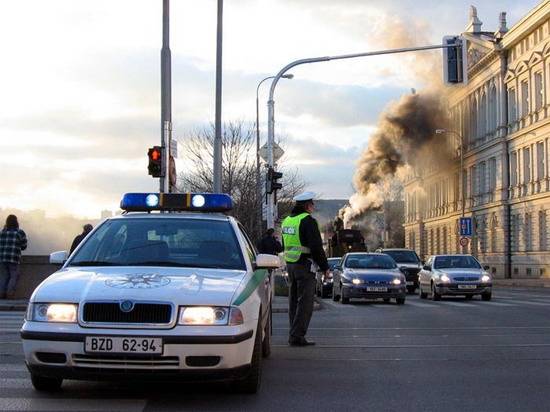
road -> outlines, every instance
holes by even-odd
[[[416,296],[409,296],[405,305],[360,302],[347,306],[324,299],[323,310],[314,312],[309,336],[318,343],[316,347],[296,348],[286,346],[287,316],[281,313],[274,315],[274,345],[272,357],[264,363],[263,385],[259,394],[252,396],[233,394],[225,385],[153,385],[131,382],[120,384],[66,381],[61,392],[49,395],[40,394],[33,390],[24,364],[18,332],[24,314],[19,312],[0,312],[0,411],[112,411],[174,411],[179,410],[224,411],[258,410],[267,411],[381,410],[386,411],[550,411],[548,399],[550,384],[550,291],[542,289],[500,289],[494,291],[492,302],[482,302],[479,298],[469,301],[458,298],[445,299],[441,302],[422,301]]]

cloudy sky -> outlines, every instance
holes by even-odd
[[[160,142],[160,62],[162,0],[42,0],[0,1],[0,33],[3,59],[0,68],[0,208],[43,209],[51,216],[67,213],[82,217],[97,217],[102,209],[117,209],[121,193],[128,191],[150,191],[158,189],[158,180],[147,175],[146,149]],[[461,33],[467,24],[470,0],[226,0],[224,5],[223,120],[255,121],[255,87],[262,78],[273,74],[289,62],[306,57],[345,54],[391,47],[402,34],[413,44],[438,43],[443,35]],[[377,117],[387,104],[413,88],[420,89],[425,85],[415,66],[418,57],[411,55],[324,63],[295,67],[293,80],[281,80],[276,95],[277,132],[285,136],[286,163],[299,169],[310,188],[325,198],[345,198],[352,194],[351,182],[355,161],[376,127]],[[174,137],[178,138],[214,120],[216,0],[171,0],[171,33]],[[477,7],[484,31],[497,29],[499,11],[507,11],[509,27],[540,2],[536,0],[483,0]],[[261,92],[261,119],[265,120],[267,87]]]

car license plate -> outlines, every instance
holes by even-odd
[[[406,284],[407,286],[411,286],[415,284],[414,283],[413,281],[407,281]]]
[[[85,340],[85,351],[93,353],[125,353],[148,354],[162,354],[163,352],[162,338],[130,337],[118,337],[88,336]]]
[[[369,292],[386,292],[388,291],[387,287],[368,287],[365,289]]]
[[[458,289],[475,289],[478,287],[475,285],[458,285]]]

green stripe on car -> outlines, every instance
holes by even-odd
[[[259,269],[254,271],[253,275],[248,282],[243,290],[237,298],[233,301],[233,305],[239,305],[243,303],[253,292],[257,288],[260,283],[264,281],[268,273],[267,269]]]

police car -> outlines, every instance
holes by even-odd
[[[232,208],[232,199],[224,194],[181,194],[129,193],[121,201],[122,215],[107,219],[95,228],[68,258],[66,252],[54,252],[50,257],[51,263],[62,263],[62,268],[42,282],[32,294],[21,334],[25,358],[35,390],[58,390],[64,379],[104,380],[109,379],[148,378],[172,380],[176,378],[230,380],[237,391],[255,393],[260,386],[262,358],[270,355],[272,286],[268,269],[280,266],[278,256],[258,254],[242,227],[235,219],[224,214]]]

